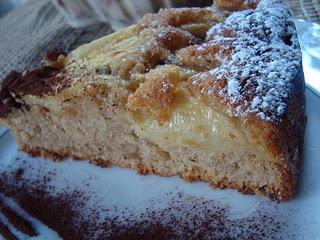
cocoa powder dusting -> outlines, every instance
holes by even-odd
[[[20,240],[12,233],[11,232],[7,226],[5,225],[0,221],[0,237],[2,236],[7,240]]]
[[[276,239],[284,224],[275,212],[271,214],[264,206],[259,207],[254,213],[246,217],[238,219],[230,219],[229,208],[218,202],[189,196],[182,193],[168,193],[168,205],[164,208],[156,208],[156,201],[148,205],[141,214],[135,214],[132,209],[115,206],[108,209],[100,204],[94,192],[90,192],[90,183],[83,183],[88,185],[88,192],[81,191],[66,187],[61,192],[52,194],[52,186],[48,187],[52,179],[56,177],[56,172],[52,171],[44,177],[40,177],[32,182],[28,181],[24,173],[32,165],[24,164],[25,169],[18,168],[14,171],[8,172],[0,175],[0,192],[12,198],[28,213],[56,231],[64,239],[162,239]],[[39,167],[39,173],[43,170]]]
[[[31,224],[7,205],[3,202],[1,198],[0,199],[0,211],[10,222],[13,226],[21,232],[31,237],[33,236],[37,236],[37,232],[36,232]]]
[[[63,74],[62,70],[56,69],[48,66],[44,66],[33,70],[20,73],[13,71],[5,78],[1,84],[0,89],[0,117],[4,118],[10,113],[12,108],[16,108],[18,109],[23,107],[28,110],[28,106],[24,104],[21,98],[26,95],[32,95],[36,96],[41,97],[45,95],[49,95],[55,92],[55,88],[57,87],[57,91],[60,91],[65,88],[69,86],[69,81]]]

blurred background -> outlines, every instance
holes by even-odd
[[[27,68],[35,67],[41,64],[42,58],[47,51],[55,49],[62,49],[69,51],[82,44],[98,38],[136,22],[146,13],[158,11],[160,8],[200,6],[200,7],[212,5],[212,0],[200,0],[196,1],[192,0],[0,0],[0,76],[0,80],[13,69],[21,71]],[[320,60],[320,0],[285,0],[291,11],[294,17],[299,34],[300,41],[303,51],[306,79],[307,83],[315,90],[320,92],[320,74]]]
[[[160,8],[179,7],[189,7],[196,6],[200,7],[209,6],[212,4],[212,0],[200,0],[196,1],[190,0],[51,0],[52,3],[49,3],[50,0],[40,0],[36,1],[24,0],[0,0],[0,17],[17,7],[23,4],[39,4],[42,2],[48,2],[49,4],[54,4],[57,8],[67,19],[71,26],[76,27],[86,26],[98,21],[108,22],[111,20],[117,25],[126,25],[138,20],[143,14],[150,12],[157,12]],[[301,19],[313,22],[320,22],[320,0],[284,0],[289,7],[292,13],[297,19]]]

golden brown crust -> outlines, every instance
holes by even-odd
[[[215,6],[221,10],[226,11],[239,11],[256,8],[256,7],[259,2],[259,0],[250,0],[252,1],[244,0],[232,0],[234,1],[226,0],[214,0],[214,2]]]
[[[200,26],[200,30],[205,25],[207,29],[215,23],[222,20],[221,17],[213,15],[210,8],[183,8],[179,9],[166,9],[160,10],[160,12],[156,14],[147,14],[139,24],[141,27],[154,28],[169,26],[182,28],[182,29],[190,27],[190,23],[193,27],[197,25]]]
[[[128,106],[130,110],[135,111],[144,109],[152,113],[154,119],[155,119],[159,122],[164,122],[168,119],[168,115],[169,105],[173,102],[176,97],[176,86],[170,82],[169,76],[163,75],[154,78],[140,85],[133,95],[129,97],[128,102]]]
[[[129,96],[127,106],[132,111],[145,110],[151,113],[153,118],[160,123],[165,123],[170,117],[171,107],[176,100],[180,97],[179,89],[177,89],[177,85],[181,82],[186,81],[192,72],[188,71],[182,71],[179,67],[171,65],[167,65],[160,69],[155,72],[151,71],[147,74],[145,76],[146,79],[144,83],[139,86],[133,95]]]

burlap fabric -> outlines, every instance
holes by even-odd
[[[77,29],[70,27],[64,17],[60,14],[49,0],[31,0],[9,13],[0,20],[0,79],[2,79],[12,70],[20,71],[41,65],[43,57],[47,51],[55,49],[64,49],[69,51],[84,43],[108,34],[112,32],[110,25],[105,23],[100,23],[84,28]]]
[[[303,19],[309,21],[320,23],[320,0],[286,0],[287,4],[295,18],[299,19]]]

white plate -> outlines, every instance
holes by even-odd
[[[179,223],[188,224],[189,227],[195,225],[195,231],[207,219],[214,217],[204,215],[210,208],[215,214],[223,209],[224,218],[218,217],[223,223],[225,229],[213,229],[210,236],[217,237],[219,232],[233,238],[238,234],[242,238],[254,237],[260,238],[261,231],[266,238],[287,239],[319,239],[320,233],[320,182],[319,178],[320,164],[319,158],[320,152],[319,142],[320,130],[319,118],[320,114],[320,97],[310,90],[306,89],[308,119],[305,137],[305,149],[302,172],[298,192],[295,198],[289,202],[280,204],[253,196],[243,195],[233,190],[213,190],[205,183],[187,183],[176,177],[141,176],[130,170],[115,168],[100,168],[89,164],[85,161],[76,161],[68,160],[61,163],[56,163],[38,158],[31,158],[26,154],[17,151],[14,139],[9,132],[0,138],[0,153],[1,171],[9,173],[21,168],[25,169],[23,173],[26,181],[35,182],[43,182],[43,176],[52,176],[51,180],[46,183],[53,197],[65,192],[67,188],[69,193],[75,190],[89,193],[82,207],[82,214],[87,215],[90,208],[98,210],[100,216],[97,223],[107,215],[118,215],[123,221],[124,226],[136,223],[141,218],[146,218],[146,213],[151,209],[157,213],[150,215],[147,221],[157,220],[165,226],[171,223],[170,216],[174,215],[179,220],[175,224],[180,232]],[[37,228],[42,234],[38,239],[48,239],[48,229],[41,228],[37,223]],[[188,217],[188,211],[192,215],[193,223]],[[101,209],[107,209],[111,210],[107,214]],[[165,212],[160,219],[160,211]],[[257,226],[252,225],[253,221]],[[17,156],[21,160],[16,160]],[[192,205],[196,205],[194,210]]]

